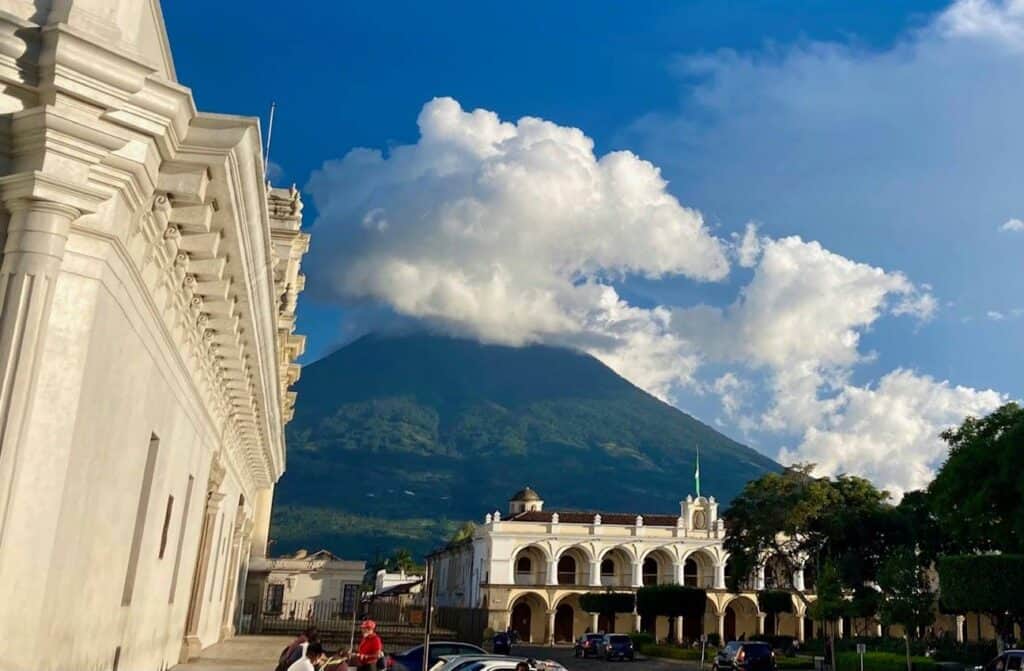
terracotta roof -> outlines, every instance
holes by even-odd
[[[568,511],[543,511],[532,511],[520,513],[504,519],[504,521],[543,522],[551,522],[553,512],[559,515],[559,523],[582,524],[592,524],[595,515],[600,514],[602,524],[621,525],[634,525],[638,513],[615,513]],[[677,525],[678,516],[662,514],[641,514],[644,526],[666,526],[673,527]]]
[[[527,486],[516,493],[509,501],[540,501],[542,500],[538,493],[528,486]]]

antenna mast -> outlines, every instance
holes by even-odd
[[[269,114],[268,128],[265,151],[264,154],[264,167],[265,171],[264,176],[264,181],[267,181],[269,176],[270,156],[270,152],[273,126],[276,108],[276,101],[272,101]]]

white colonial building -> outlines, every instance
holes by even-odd
[[[199,112],[189,89],[177,81],[158,0],[0,0],[0,238],[3,242],[0,296],[0,669],[163,669],[230,634],[249,556],[265,554],[273,489],[285,466],[284,424],[289,420],[303,339],[293,333],[297,294],[304,288],[299,266],[309,240],[300,229],[302,204],[294,189],[270,189],[266,184],[259,123],[253,118]]]
[[[742,593],[731,593],[725,588],[731,565],[723,546],[725,527],[714,498],[690,497],[681,502],[679,514],[610,513],[545,510],[540,495],[526,487],[510,499],[507,515],[497,511],[487,515],[473,537],[429,555],[438,606],[487,608],[489,625],[495,631],[513,627],[524,640],[536,642],[568,641],[585,632],[648,630],[659,638],[692,639],[714,631],[726,640],[769,632],[803,637],[811,635],[813,625],[806,616],[806,606],[814,597],[801,567],[790,574],[769,561],[758,569]],[[619,614],[613,622],[583,611],[578,600],[581,594],[609,590],[634,592],[642,586],[670,583],[704,587],[709,600],[703,621],[661,618],[647,623],[634,613]],[[758,611],[756,592],[767,587],[783,587],[793,590],[793,613],[774,617]]]

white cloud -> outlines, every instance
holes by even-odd
[[[869,478],[898,497],[907,491],[925,486],[931,479],[937,466],[944,460],[948,447],[939,437],[942,430],[961,423],[966,415],[983,416],[1006,401],[1004,396],[992,390],[983,391],[957,386],[906,369],[897,369],[883,376],[876,388],[847,386],[837,396],[833,407],[821,423],[807,428],[798,447],[780,451],[782,462],[809,461],[816,463],[820,472],[832,474],[855,473]]]
[[[512,124],[485,110],[464,111],[454,99],[440,97],[424,105],[419,117],[420,138],[415,144],[396,147],[386,155],[374,150],[356,149],[313,174],[309,186],[320,214],[311,260],[317,291],[347,302],[381,300],[403,315],[419,318],[487,341],[514,344],[542,341],[576,344],[617,366],[621,373],[663,396],[674,383],[685,382],[692,368],[675,337],[663,331],[667,315],[631,306],[621,300],[609,282],[632,274],[654,279],[681,275],[701,281],[724,279],[729,269],[724,245],[707,230],[699,213],[681,205],[668,191],[657,167],[624,150],[596,157],[591,139],[578,130],[527,116]]]
[[[757,225],[751,222],[746,225],[743,235],[733,234],[733,242],[738,263],[741,267],[750,268],[756,264],[762,250],[761,241],[758,236]]]
[[[1011,218],[1005,222],[1000,226],[999,230],[1003,232],[1020,232],[1024,231],[1024,220],[1017,218]]]
[[[1005,319],[1006,315],[999,311],[994,310],[990,310],[986,312],[986,317],[991,320],[996,321],[1000,321]]]
[[[705,306],[675,311],[672,323],[682,337],[692,340],[700,351],[713,360],[741,362],[756,368],[768,368],[773,374],[774,404],[762,419],[766,428],[780,430],[793,426],[813,425],[828,411],[832,401],[818,397],[821,387],[842,384],[850,368],[865,358],[859,350],[860,334],[885,313],[927,315],[927,310],[907,306],[934,305],[935,300],[912,284],[904,275],[858,263],[824,249],[820,244],[791,237],[778,240],[762,239],[763,253],[752,280],[734,304],[723,309]]]

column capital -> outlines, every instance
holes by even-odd
[[[30,171],[0,177],[0,198],[4,203],[5,208],[12,212],[21,209],[45,209],[61,212],[73,220],[84,214],[94,213],[107,198],[107,194],[95,188],[57,179],[51,175],[40,171]]]

